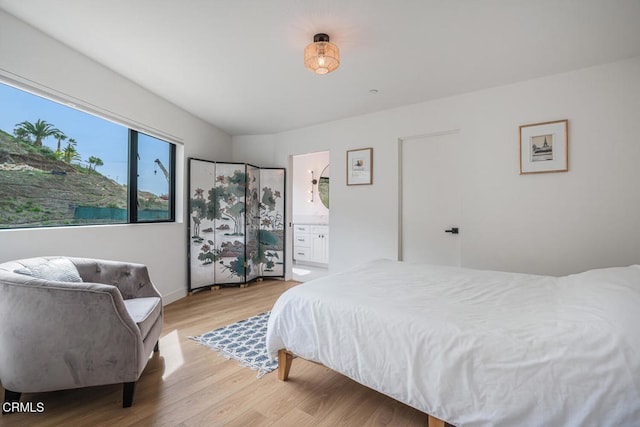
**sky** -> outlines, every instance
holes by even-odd
[[[88,167],[88,158],[92,155],[101,159],[105,165],[97,167],[98,172],[122,184],[127,184],[128,138],[128,128],[83,112],[0,83],[0,129],[12,135],[16,125],[24,121],[34,123],[40,118],[61,131],[68,137],[77,140],[76,148],[81,158],[80,164]],[[159,159],[168,170],[169,166],[169,144],[149,136],[139,134],[139,189],[159,195],[168,194],[168,182],[160,168],[155,164],[155,159]],[[57,140],[51,135],[42,143],[55,151],[57,147]],[[67,144],[68,139],[61,142],[61,151]]]

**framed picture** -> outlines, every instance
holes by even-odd
[[[519,126],[520,136],[520,174],[542,173],[555,172],[564,172],[568,171],[568,120],[555,121]]]
[[[372,184],[372,171],[373,167],[372,162],[372,156],[373,148],[365,148],[363,149],[347,150],[347,185],[368,185]]]

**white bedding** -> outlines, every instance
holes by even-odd
[[[359,382],[429,414],[458,426],[640,426],[640,266],[596,270],[560,278],[376,260],[343,273],[327,276],[290,289],[281,296],[272,309],[267,332],[267,348],[273,359],[282,347],[306,359],[321,363]]]

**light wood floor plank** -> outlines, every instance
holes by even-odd
[[[244,288],[225,288],[214,291],[201,291],[165,307],[165,320],[159,353],[152,357],[137,384],[132,408],[122,409],[122,385],[112,385],[46,393],[23,394],[22,401],[43,402],[45,406],[44,414],[13,414],[0,417],[0,426],[135,426],[364,426],[425,426],[428,418],[425,414],[365,387],[327,368],[298,358],[293,361],[288,382],[279,381],[275,371],[257,380],[255,371],[243,367],[236,361],[227,359],[188,338],[269,310],[280,294],[298,283],[275,280],[267,280]]]

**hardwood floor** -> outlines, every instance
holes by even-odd
[[[305,426],[426,426],[428,418],[425,414],[359,384],[322,366],[295,358],[288,382],[279,381],[275,371],[257,380],[256,372],[241,366],[236,360],[229,360],[188,338],[271,309],[279,294],[298,283],[273,280],[266,280],[243,288],[226,288],[214,291],[202,291],[166,306],[164,326],[159,353],[155,353],[137,383],[132,408],[122,409],[122,385],[113,385],[45,393],[23,394],[21,401],[44,402],[44,413],[16,413],[0,417],[0,426],[58,426],[62,425],[85,426]]]

